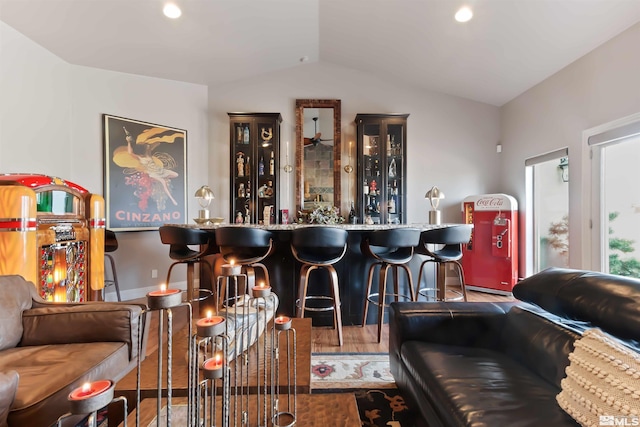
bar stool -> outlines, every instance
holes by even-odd
[[[422,231],[420,238],[420,243],[416,249],[416,253],[428,256],[429,258],[421,263],[418,283],[419,291],[419,295],[425,296],[429,301],[430,293],[435,291],[435,301],[453,301],[460,300],[467,301],[463,267],[460,261],[463,255],[462,246],[470,241],[473,226],[470,224],[454,225]],[[436,288],[430,287],[420,288],[424,265],[430,262],[436,263]],[[461,291],[447,289],[446,282],[446,271],[445,266],[448,264],[456,265],[461,286]],[[447,294],[454,294],[454,297],[447,297]]]
[[[109,260],[110,267],[112,279],[105,279],[105,289],[109,286],[114,286],[116,293],[118,301],[122,301],[120,292],[118,279],[115,264],[114,257],[107,252],[113,252],[118,249],[118,243],[115,232],[107,229],[106,228],[105,233],[104,246],[105,258]]]
[[[416,297],[411,272],[406,264],[411,260],[414,252],[414,247],[418,245],[420,238],[420,230],[413,228],[397,228],[395,229],[378,230],[368,234],[361,242],[361,249],[364,254],[376,260],[369,268],[365,303],[362,326],[365,327],[369,302],[378,305],[378,342],[381,342],[381,333],[384,320],[384,309],[386,296],[394,296],[396,301],[401,297],[415,302]],[[407,274],[410,296],[399,294],[398,268],[402,268]],[[379,280],[379,289],[377,293],[370,293],[375,269],[380,265]],[[386,293],[386,280],[389,267],[391,268],[394,282],[394,293]]]
[[[227,262],[233,261],[242,266],[242,270],[247,276],[247,285],[250,290],[255,284],[255,268],[260,268],[264,275],[266,286],[270,286],[269,275],[267,268],[261,262],[271,254],[273,250],[273,241],[271,232],[260,228],[241,226],[228,226],[215,229],[215,242],[218,246],[223,259]]]
[[[174,267],[179,264],[186,264],[187,270],[187,302],[201,301],[212,295],[213,291],[207,289],[195,288],[194,281],[195,263],[205,263],[213,273],[213,267],[209,261],[204,257],[218,251],[215,246],[211,241],[209,233],[204,230],[172,225],[164,225],[159,228],[159,232],[162,243],[170,245],[169,257],[174,261],[170,266],[167,275],[166,283],[169,287],[171,273]],[[190,248],[197,246],[197,250]]]
[[[318,226],[299,228],[294,230],[291,235],[290,245],[294,258],[302,264],[299,277],[298,297],[296,304],[297,317],[304,317],[305,311],[319,312],[332,310],[334,314],[334,326],[337,330],[339,346],[343,345],[341,305],[337,273],[333,265],[343,258],[347,249],[347,240],[348,234],[346,230],[333,227]],[[308,295],[308,280],[311,272],[317,269],[325,269],[329,272],[332,296],[320,295]],[[306,302],[315,300],[331,300],[331,306],[308,306]]]

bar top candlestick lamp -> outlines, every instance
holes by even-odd
[[[204,185],[195,192],[195,197],[198,201],[201,208],[199,211],[198,220],[206,220],[210,219],[210,213],[208,208],[212,201],[215,197],[213,191],[206,185]]]
[[[446,198],[443,192],[434,185],[425,195],[425,199],[429,199],[432,209],[429,213],[429,224],[441,224],[441,211],[438,210],[440,200]]]

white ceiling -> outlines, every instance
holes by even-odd
[[[394,78],[414,86],[500,106],[636,23],[640,21],[640,0],[244,0],[174,0],[184,11],[178,21],[163,17],[161,0],[0,0],[0,19],[69,63],[213,86],[299,65],[301,57],[308,57],[308,62],[327,62],[374,74],[386,79]],[[464,3],[472,5],[474,17],[467,25],[453,21],[454,11]]]

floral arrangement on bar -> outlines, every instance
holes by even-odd
[[[339,208],[335,206],[326,206],[314,205],[314,209],[310,212],[306,212],[298,211],[298,222],[302,223],[306,222],[310,224],[341,224],[345,221],[344,217],[339,215]]]

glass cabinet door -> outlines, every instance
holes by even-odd
[[[406,200],[405,196],[406,182],[406,167],[405,163],[406,149],[406,120],[409,114],[357,114],[356,119],[357,128],[358,172],[358,204],[357,208],[358,216],[363,223],[376,224],[397,224],[406,223]]]
[[[278,184],[280,124],[281,116],[277,113],[228,113],[230,117],[231,163],[231,199],[230,222],[249,224],[270,224],[275,223],[278,216],[279,206]]]
[[[406,222],[403,207],[405,204],[403,202],[404,193],[399,190],[403,188],[404,176],[404,155],[403,150],[404,144],[403,140],[404,134],[404,124],[390,124],[387,126],[386,143],[386,150],[387,154],[385,168],[387,172],[386,188],[387,214],[387,223],[398,224]]]

